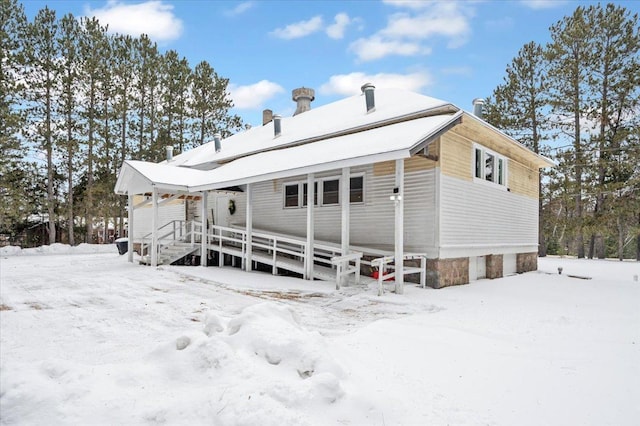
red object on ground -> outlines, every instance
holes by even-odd
[[[379,271],[375,270],[377,271],[373,271],[372,275],[372,279],[373,278],[377,280],[379,277]],[[393,281],[394,279],[395,278],[391,277],[384,280],[385,281]]]

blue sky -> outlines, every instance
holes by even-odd
[[[553,0],[505,1],[415,1],[410,0],[310,1],[207,1],[203,0],[105,1],[25,0],[23,4],[30,20],[46,4],[60,16],[70,12],[77,16],[96,16],[113,31],[135,35],[146,32],[163,50],[174,49],[189,60],[192,67],[202,60],[208,61],[220,75],[230,80],[230,93],[235,105],[234,112],[241,116],[246,124],[261,125],[262,109],[268,108],[284,116],[292,115],[295,109],[290,90],[304,86],[316,89],[315,107],[358,93],[361,85],[368,81],[379,87],[400,87],[452,102],[470,111],[472,98],[489,96],[494,88],[502,82],[506,66],[524,44],[532,40],[541,43],[549,41],[549,27],[585,2]],[[634,13],[640,12],[640,1],[616,1]]]

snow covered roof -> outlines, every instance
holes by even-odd
[[[202,170],[185,167],[175,166],[173,161],[169,163],[152,163],[131,160],[125,161],[114,190],[120,194],[149,192],[153,187],[174,192],[196,192],[206,190],[220,189],[231,186],[324,171],[410,157],[412,149],[422,144],[428,143],[430,139],[457,122],[463,113],[460,111],[454,114],[446,114],[420,118],[363,131],[321,140],[317,142],[293,146],[276,150],[269,150],[240,158],[211,170]]]
[[[304,143],[319,138],[324,138],[364,129],[373,125],[383,125],[387,122],[401,120],[411,116],[448,109],[451,113],[460,109],[447,102],[408,91],[393,89],[376,89],[375,94],[375,111],[367,114],[364,95],[358,95],[343,99],[311,110],[293,117],[282,117],[281,122],[282,131],[280,137],[274,137],[273,122],[263,126],[255,127],[222,140],[222,149],[216,153],[214,144],[211,142],[176,156],[172,161],[173,165],[201,168],[211,168],[213,163],[225,162],[240,157],[267,150],[280,148],[294,144]]]
[[[476,118],[450,103],[408,91],[393,89],[380,89],[375,91],[375,109],[367,113],[365,97],[359,94],[291,117],[281,119],[281,134],[275,137],[273,122],[230,136],[222,141],[222,150],[216,152],[214,143],[208,143],[176,156],[170,162],[154,163],[130,160],[123,163],[114,191],[119,194],[132,194],[147,193],[156,188],[176,193],[186,193],[219,189],[272,179],[283,178],[391,160],[406,158],[450,128],[461,122],[463,116]],[[501,133],[510,142],[541,167],[552,165],[550,161],[530,151],[516,141]],[[499,131],[480,120],[476,119],[495,131]]]

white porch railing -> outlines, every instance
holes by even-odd
[[[160,227],[157,231],[158,233],[158,252],[162,246],[171,244],[175,242],[189,242],[193,245],[200,241],[201,236],[202,222],[179,220],[173,220]],[[134,239],[141,242],[140,255],[143,256],[150,255],[150,247],[152,243],[152,239],[153,233],[149,233],[138,239]]]
[[[342,281],[347,278],[349,274],[353,273],[355,276],[355,284],[358,285],[360,281],[361,264],[361,259],[364,253],[356,252],[341,256],[333,257],[331,259],[331,263],[337,267],[336,276],[336,288],[338,291],[341,287]]]
[[[384,293],[383,282],[396,277],[395,256],[385,256],[374,259],[369,262],[362,260],[363,252],[351,252],[343,255],[340,248],[333,245],[315,242],[312,262],[319,267],[313,269],[314,277],[326,279],[335,275],[336,289],[340,289],[350,274],[354,274],[356,284],[359,284],[361,264],[370,264],[378,269],[378,296]],[[272,266],[272,274],[277,275],[278,267],[299,273],[308,278],[305,273],[308,260],[306,253],[306,239],[256,230],[252,231],[251,260]],[[217,251],[219,255],[219,266],[224,266],[224,255],[229,254],[242,260],[242,268],[247,270],[246,263],[249,258],[247,232],[245,228],[211,225],[206,236],[205,246],[210,250]],[[203,222],[174,220],[158,228],[158,249],[176,242],[190,243],[192,247],[201,242]],[[403,267],[403,275],[419,273],[421,288],[426,286],[426,254],[418,253],[408,253],[403,256],[403,261],[420,259],[420,267]],[[152,237],[151,233],[135,241],[141,241],[141,256],[149,255]],[[206,256],[205,252],[200,256]]]
[[[277,274],[278,267],[284,267],[295,272],[304,274],[308,260],[306,253],[306,239],[253,230],[251,241],[252,251],[251,260],[271,265],[273,275]],[[208,235],[208,247],[220,253],[218,265],[223,266],[223,253],[236,255],[242,259],[242,266],[245,270],[248,257],[247,231],[243,228],[227,227],[216,225],[210,227]],[[330,245],[315,242],[314,247],[313,263],[330,268],[335,268],[332,258],[340,254],[340,250]],[[293,265],[292,261],[299,262],[299,266]],[[315,270],[313,274],[319,274]]]
[[[395,278],[396,274],[395,270],[387,273],[387,269],[395,269],[395,266],[391,263],[395,264],[395,256],[384,256],[386,257],[377,258],[371,261],[371,265],[378,268],[378,294],[380,297],[383,293],[383,282],[390,279]],[[420,259],[420,267],[411,267],[403,266],[403,275],[418,273],[420,273],[420,284],[422,288],[425,288],[426,282],[426,262],[427,258],[426,254],[418,253],[420,254],[415,253],[411,254],[404,254],[402,261]]]

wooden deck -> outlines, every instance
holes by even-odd
[[[274,276],[280,269],[304,275],[305,271],[305,257],[306,242],[304,238],[261,230],[254,230],[252,236],[251,262],[271,266]],[[214,226],[209,230],[207,249],[212,252],[235,257],[237,261],[242,262],[242,266],[246,269],[245,263],[247,255],[247,235],[244,228]],[[341,248],[336,244],[320,241],[316,241],[314,245],[314,259],[313,278],[328,281],[335,281],[337,268],[330,262],[332,258],[341,255]],[[223,263],[223,257],[218,255],[219,265]]]
[[[202,249],[206,247],[206,258],[212,253],[217,254],[218,266],[224,266],[225,260],[230,258],[232,266],[239,263],[243,270],[257,269],[258,264],[269,266],[274,275],[286,271],[299,274],[304,278],[309,278],[336,282],[337,287],[360,282],[360,264],[370,265],[382,271],[378,279],[379,290],[381,293],[383,280],[394,277],[393,252],[380,248],[351,245],[347,253],[342,253],[342,249],[338,243],[315,240],[313,247],[313,260],[312,277],[306,277],[307,247],[307,238],[258,229],[252,229],[250,245],[246,228],[239,226],[226,227],[214,225],[210,227],[206,236],[206,243],[202,245],[202,225],[198,222],[180,222],[163,226],[164,233],[159,236],[159,253],[171,252],[170,246],[188,245],[193,249],[188,253],[196,253],[202,256]],[[421,273],[421,282],[424,287],[426,256],[422,254],[406,254],[404,260],[411,260],[420,258],[424,260],[419,268],[405,266],[404,274]],[[147,235],[142,241],[142,248],[149,247]],[[251,258],[251,266],[246,264],[248,258]]]

